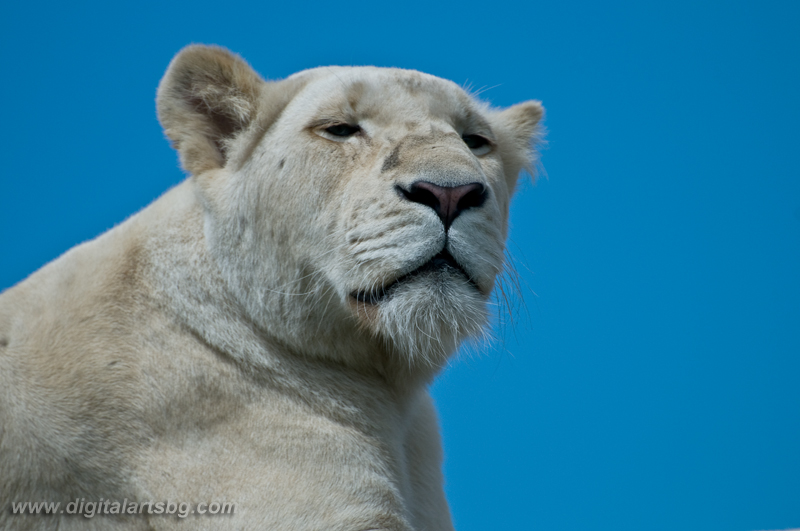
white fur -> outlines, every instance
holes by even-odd
[[[502,265],[509,203],[520,170],[530,164],[542,109],[533,101],[498,112],[472,99],[455,84],[419,72],[368,67],[315,69],[266,84],[244,61],[220,48],[192,46],[176,56],[159,88],[158,115],[191,178],[109,233],[72,250],[0,296],[0,477],[4,481],[1,502],[112,498],[145,501],[236,502],[234,517],[192,517],[183,525],[195,529],[452,529],[443,490],[437,420],[426,386],[464,339],[480,334],[487,321],[486,303]],[[407,189],[418,180],[449,187],[478,182],[489,190],[485,204],[462,211],[447,232],[432,208],[405,198],[396,187]],[[182,522],[163,516],[112,518],[11,516],[8,510],[0,514],[0,527],[40,529],[172,529]],[[423,271],[408,277],[445,247],[470,278],[450,268]],[[384,299],[364,302],[353,297],[401,279]],[[360,133],[340,138],[327,130],[334,123],[358,124]],[[481,134],[492,142],[471,153],[461,136]]]

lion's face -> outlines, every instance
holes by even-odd
[[[242,61],[217,49],[190,47],[175,59],[159,92],[159,111],[166,129],[195,178],[207,211],[205,237],[234,293],[259,325],[289,346],[307,353],[354,360],[379,346],[405,363],[439,366],[464,338],[479,333],[486,321],[486,302],[503,265],[509,201],[520,169],[529,161],[529,146],[542,112],[538,103],[525,103],[502,112],[491,111],[451,82],[413,71],[372,68],[323,68],[306,71],[278,83],[263,83]]]

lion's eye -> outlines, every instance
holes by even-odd
[[[472,150],[478,150],[485,147],[489,147],[489,141],[485,137],[478,135],[471,134],[473,135],[467,135],[461,136],[466,145]]]
[[[337,124],[325,128],[325,131],[332,135],[340,137],[347,137],[352,135],[360,131],[360,127],[347,124]]]

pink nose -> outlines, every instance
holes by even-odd
[[[485,202],[487,195],[485,185],[476,182],[453,187],[440,186],[426,181],[418,181],[411,184],[408,191],[398,185],[398,190],[410,201],[428,206],[433,209],[444,224],[445,230],[448,230],[451,224],[460,213],[468,208],[479,207]]]

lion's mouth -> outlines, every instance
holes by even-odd
[[[350,295],[357,301],[368,304],[376,304],[386,299],[391,297],[393,291],[401,284],[418,276],[431,272],[443,271],[449,269],[461,274],[474,288],[480,291],[477,285],[466,271],[448,251],[444,249],[426,263],[414,270],[399,277],[393,281],[385,285],[369,290],[355,291]]]

